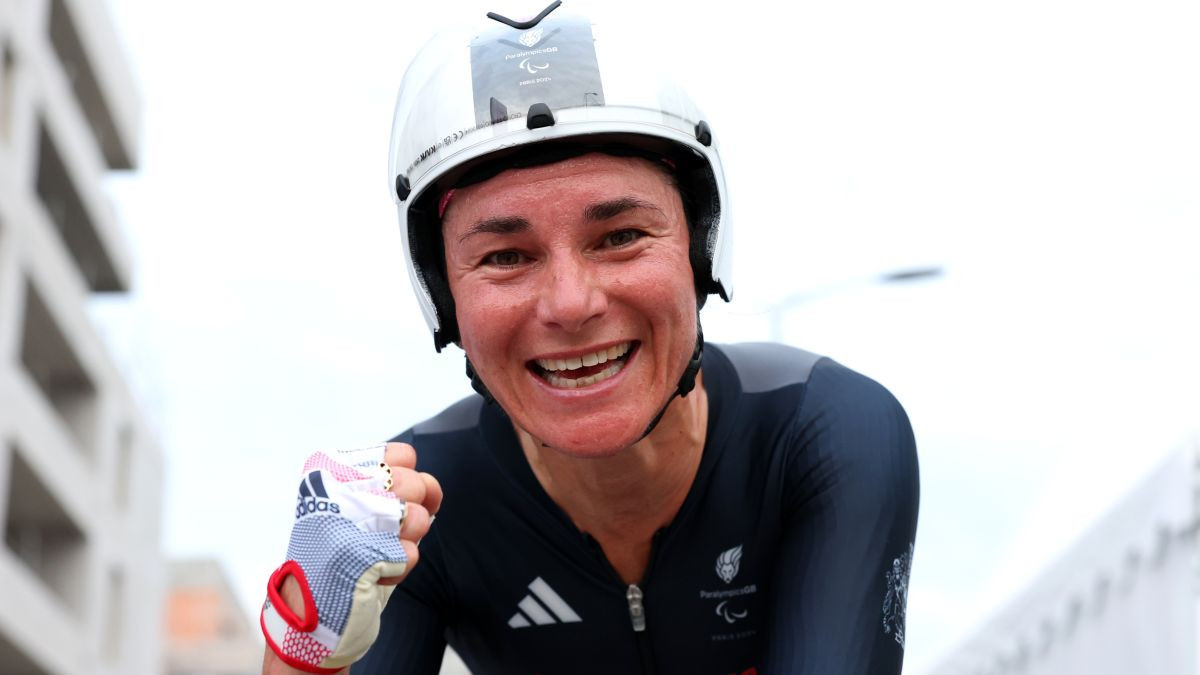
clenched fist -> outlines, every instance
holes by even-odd
[[[362,656],[377,637],[380,615],[394,586],[408,574],[419,558],[417,543],[426,534],[443,498],[441,488],[432,475],[415,472],[416,452],[409,444],[390,443],[360,450],[315,453],[306,460],[299,485],[293,527],[286,561],[271,577],[260,620],[269,647],[264,662],[264,673],[289,672],[336,673]]]

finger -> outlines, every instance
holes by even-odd
[[[443,492],[439,482],[429,473],[422,472],[418,475],[423,479],[425,486],[425,497],[421,502],[431,514],[437,515],[443,499]]]
[[[413,541],[402,540],[401,545],[405,552],[408,561],[404,575],[398,576],[380,578],[378,583],[382,585],[394,585],[400,583],[412,570],[417,563],[419,558],[419,553],[417,545]]]
[[[406,502],[422,504],[427,500],[427,484],[422,475],[409,468],[397,467],[391,467],[392,486],[390,489],[398,498]]]
[[[405,517],[401,525],[400,535],[401,539],[416,542],[423,538],[428,532],[431,522],[430,513],[420,503],[408,503]]]
[[[415,469],[417,457],[415,449],[408,443],[388,442],[386,446],[384,457],[384,461],[389,465]]]

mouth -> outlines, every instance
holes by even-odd
[[[553,387],[564,389],[573,389],[593,385],[613,377],[623,369],[640,344],[636,340],[615,345],[589,353],[568,358],[542,358],[531,360],[527,365],[528,369]]]

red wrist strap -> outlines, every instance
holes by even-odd
[[[318,617],[315,601],[303,570],[295,560],[288,560],[272,573],[268,585],[268,598],[275,607],[281,618],[296,630],[309,633],[316,629],[318,622]],[[296,615],[284,601],[279,592],[289,575],[297,580],[302,593],[304,606],[304,615],[303,619]]]

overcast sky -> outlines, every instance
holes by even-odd
[[[922,506],[909,608],[908,664],[918,673],[1049,560],[1165,454],[1195,440],[1200,426],[1198,187],[1200,183],[1200,5],[1191,0],[867,1],[725,5],[568,0],[564,8],[591,14],[598,24],[643,23],[662,32],[660,40],[629,44],[629,59],[677,55],[720,144],[733,197],[736,302],[704,310],[705,336],[716,342],[768,339],[770,305],[799,292],[809,298],[782,319],[784,341],[828,355],[883,382],[905,403],[916,430],[922,466]],[[385,439],[470,392],[457,349],[436,355],[406,278],[386,171],[392,104],[404,67],[434,27],[496,10],[529,15],[541,7],[519,3],[442,3],[398,2],[215,1],[109,0],[144,99],[141,167],[109,183],[136,258],[134,292],[93,308],[158,431],[167,461],[165,548],[172,555],[215,554],[229,566],[248,612],[257,611],[267,575],[284,557],[297,464],[314,448],[356,446]],[[938,280],[884,286],[867,281],[882,272],[930,265],[946,270]]]

